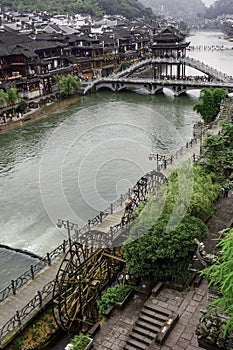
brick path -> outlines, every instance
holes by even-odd
[[[207,282],[203,280],[198,288],[192,288],[188,291],[183,291],[181,292],[164,287],[156,297],[150,296],[150,299],[153,303],[171,310],[177,312],[180,316],[179,320],[162,346],[153,343],[149,350],[192,350],[199,349],[195,333],[195,329],[201,315],[201,308],[205,307],[207,302]],[[147,297],[144,294],[136,293],[128,303],[124,310],[114,310],[109,319],[108,319],[102,323],[100,331],[95,335],[93,349],[96,350],[122,350],[125,343],[134,323],[137,319],[141,309]]]
[[[207,305],[207,283],[204,279],[198,288],[192,288],[184,293],[167,288],[163,288],[156,298],[151,297],[154,303],[171,310],[177,312],[180,316],[179,320],[162,346],[155,344],[148,350],[196,350],[201,348],[198,345],[195,333],[196,326],[201,316],[200,310]],[[134,323],[138,318],[141,309],[147,297],[142,294],[135,294],[123,311],[115,310],[109,319],[102,324],[100,331],[94,336],[94,350],[122,350],[125,343]],[[233,214],[232,210],[233,204],[233,190],[230,190],[228,199],[220,196],[216,204],[216,211],[214,216],[209,220],[207,224],[209,231],[209,236],[206,242],[206,251],[211,252],[214,244],[210,241],[218,236],[218,231],[231,226],[233,222]]]

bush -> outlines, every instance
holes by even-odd
[[[83,333],[79,333],[79,335],[75,335],[71,340],[70,342],[73,346],[72,350],[84,350],[86,348],[90,341],[88,337],[89,336],[84,335]]]
[[[116,287],[109,287],[106,292],[103,292],[101,296],[100,300],[98,300],[97,304],[100,316],[104,316],[106,311],[110,306],[114,305],[115,302],[122,302],[131,289],[131,287],[126,285],[127,286],[125,286],[121,284]]]
[[[137,225],[136,225],[131,229],[130,236],[139,238],[130,242],[124,246],[124,255],[126,262],[127,268],[132,275],[145,279],[149,279],[155,282],[162,280],[167,280],[177,282],[183,282],[188,276],[188,266],[192,260],[196,247],[195,238],[201,241],[207,237],[207,226],[199,219],[189,215],[186,215],[180,223],[175,228],[172,232],[167,230],[167,226],[169,219],[169,215],[164,215],[159,219],[142,235],[141,234],[142,227]],[[136,231],[140,228],[140,234]]]

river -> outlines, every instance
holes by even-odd
[[[81,97],[78,103],[55,113],[47,118],[29,125],[8,132],[0,136],[0,177],[1,185],[0,212],[1,244],[23,249],[42,256],[52,250],[66,238],[66,230],[55,227],[58,218],[67,219],[82,226],[100,210],[105,208],[122,193],[126,192],[144,174],[156,166],[148,158],[149,153],[172,154],[192,138],[192,124],[200,119],[191,107],[198,101],[199,92],[191,91],[185,96],[175,97],[166,89],[163,95],[148,95],[140,93],[119,93],[101,92]],[[221,32],[198,32],[188,38],[192,45],[224,46],[223,50],[213,50],[195,49],[189,52],[189,56],[197,58],[229,75],[233,75],[232,58],[232,43],[225,40]],[[32,263],[32,259],[22,254],[10,253],[4,249],[0,249],[0,289],[24,271]]]

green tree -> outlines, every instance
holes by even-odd
[[[78,92],[81,86],[81,83],[79,78],[71,74],[70,74],[66,76],[59,76],[56,78],[60,94],[65,97],[70,96]]]
[[[164,215],[159,219],[146,231],[142,234],[136,231],[142,228],[135,225],[131,230],[128,242],[123,248],[127,267],[130,272],[135,276],[156,281],[161,280],[167,280],[184,281],[188,274],[188,266],[191,261],[196,248],[195,238],[201,241],[207,237],[207,227],[200,219],[187,215],[183,218],[182,222],[178,224],[172,232],[167,232],[167,224],[169,220],[169,215]],[[135,236],[141,237],[135,240],[134,241]]]
[[[211,172],[215,174],[216,180],[220,183],[226,180],[224,179],[229,176],[233,171],[233,123],[226,120],[221,121],[221,130],[220,134],[216,135],[210,135],[210,134],[206,136],[203,143],[203,147],[205,151],[205,160],[203,164],[207,172]]]
[[[219,249],[219,253],[214,263],[209,267],[205,269],[200,273],[209,279],[209,286],[213,285],[218,288],[219,291],[222,296],[213,301],[211,304],[214,307],[211,311],[215,311],[216,306],[220,312],[225,313],[229,317],[226,322],[224,331],[225,335],[229,332],[233,332],[233,228],[229,228],[221,232],[225,235],[216,245]]]
[[[8,89],[7,88],[6,94],[7,92],[8,100],[9,101],[7,101],[9,105],[15,104],[17,101],[19,97],[17,91],[17,89],[13,87],[12,87]]]
[[[8,98],[8,96],[6,92],[2,89],[0,89],[0,105],[2,106],[6,105]]]
[[[201,89],[201,92],[199,98],[199,102],[193,106],[193,110],[195,111],[202,116],[203,119],[205,124],[207,124],[213,121],[217,116],[220,110],[220,106],[223,99],[224,100],[226,96],[226,92],[224,88],[214,88],[210,87],[212,88],[205,88]]]

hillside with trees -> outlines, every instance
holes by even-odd
[[[74,13],[87,14],[97,17],[101,17],[106,14],[109,15],[121,15],[127,18],[146,17],[152,18],[156,16],[151,9],[152,8],[145,7],[142,3],[137,0],[71,0],[65,2],[61,0],[40,0],[36,1],[30,0],[2,0],[1,4],[3,9],[7,8],[15,10],[23,10],[46,11],[52,13],[65,14],[63,13],[76,14]]]
[[[189,1],[191,0],[173,0],[171,3],[171,0],[140,0],[143,5],[147,6],[152,8],[152,10],[159,14],[166,16],[170,16],[174,18],[179,20],[182,19],[188,19],[193,18],[200,17],[204,15],[206,11],[206,8],[204,4],[201,0]]]
[[[221,0],[217,0],[214,4],[209,7],[206,12],[206,17],[212,19],[216,18],[219,16],[228,14],[229,15],[233,14],[233,0],[224,0],[226,1]]]

